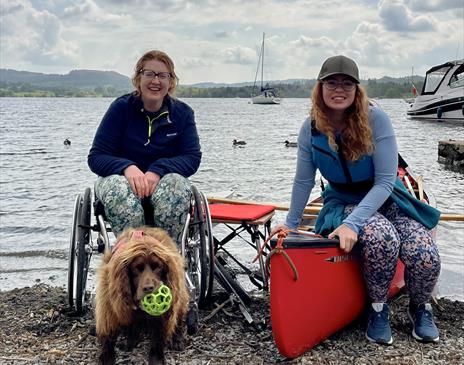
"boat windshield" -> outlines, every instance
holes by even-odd
[[[451,77],[450,80],[450,88],[454,88],[463,87],[464,85],[464,65],[461,65],[454,73]]]
[[[449,71],[450,67],[449,65],[448,65],[441,68],[435,70],[427,74],[423,90],[423,93],[433,93],[435,92],[442,81],[447,72]]]

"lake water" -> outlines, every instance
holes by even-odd
[[[75,195],[93,184],[95,177],[87,168],[86,158],[96,129],[112,98],[0,98],[0,291],[31,285],[39,281],[55,285],[64,285],[66,281],[69,238]],[[250,104],[248,99],[184,99],[195,111],[203,154],[201,170],[190,179],[206,194],[227,190],[234,190],[234,198],[288,205],[296,159],[296,149],[284,147],[284,140],[295,141],[301,124],[309,111],[309,101],[305,99],[284,99],[281,105],[266,106]],[[439,139],[464,139],[464,126],[459,124],[409,120],[406,115],[407,105],[403,100],[379,100],[380,104],[392,119],[397,135],[400,152],[416,173],[423,175],[426,185],[435,195],[439,209],[448,213],[464,214],[464,175],[449,170],[437,162]],[[440,222],[438,229],[438,243],[443,263],[439,286],[440,295],[464,300],[464,222]],[[247,140],[245,148],[232,147],[232,139]],[[278,212],[275,222],[284,220],[284,213]],[[73,143],[68,148],[62,144],[66,137]],[[94,272],[92,271],[89,284],[94,286]],[[92,262],[93,268],[100,258],[94,256]],[[317,196],[319,191],[315,190],[312,196]]]

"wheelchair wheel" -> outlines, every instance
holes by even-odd
[[[198,191],[193,185],[192,189],[194,204],[194,208],[193,223],[191,229],[191,237],[193,245],[193,252],[190,253],[189,272],[192,277],[196,289],[197,301],[200,307],[205,305],[210,299],[212,292],[214,271],[213,252],[213,248],[212,225],[207,201],[203,194]]]
[[[77,195],[74,209],[73,224],[70,241],[69,263],[68,274],[68,300],[70,307],[75,307],[76,313],[81,313],[85,300],[85,290],[91,255],[92,251],[90,247],[90,225],[91,201],[90,188],[86,188],[83,195]]]
[[[68,303],[71,309],[74,307],[74,276],[76,257],[75,258],[76,237],[76,228],[78,224],[78,220],[80,215],[81,200],[81,196],[80,194],[76,196],[73,213],[73,220],[71,230],[69,251],[68,266],[68,280],[67,284],[68,294]]]

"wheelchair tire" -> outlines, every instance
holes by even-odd
[[[207,254],[206,258],[208,274],[206,281],[206,294],[204,300],[204,304],[209,303],[212,295],[214,279],[214,242],[212,222],[208,202],[206,196],[200,192],[202,199],[204,209],[204,213],[206,222],[206,228],[205,232],[206,238],[205,246]]]
[[[214,263],[214,273],[217,280],[220,285],[229,293],[235,294],[245,305],[249,305],[251,302],[251,298],[245,290],[238,282],[230,273],[227,268],[220,263],[216,257]]]
[[[88,272],[90,263],[90,259],[92,250],[90,248],[90,237],[91,233],[90,230],[91,208],[91,193],[90,188],[86,188],[83,196],[79,222],[77,229],[77,248],[76,297],[76,312],[81,314],[85,300],[85,292]]]
[[[70,307],[75,309],[79,315],[82,311],[85,300],[85,290],[91,254],[90,243],[90,225],[91,203],[90,188],[86,188],[83,194],[79,194],[76,198],[73,217],[73,223],[70,240],[68,278],[68,300]]]
[[[192,190],[195,210],[194,213],[194,228],[195,236],[199,235],[193,239],[199,239],[199,246],[198,255],[195,254],[195,260],[198,260],[197,264],[199,271],[199,278],[195,284],[199,286],[197,288],[198,303],[200,308],[205,306],[211,298],[214,275],[213,246],[212,227],[207,200],[198,190],[195,186],[192,186]]]
[[[76,234],[78,222],[80,215],[82,196],[78,194],[75,200],[73,214],[73,218],[70,237],[70,242],[68,260],[68,276],[67,280],[68,302],[70,309],[74,308],[74,279],[75,271],[76,255],[75,251],[76,245]]]

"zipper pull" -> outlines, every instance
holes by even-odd
[[[147,141],[144,145],[145,146],[146,146],[150,143],[150,139],[149,137]]]

